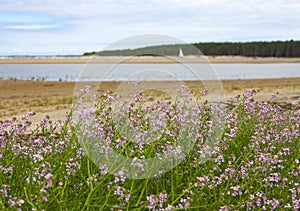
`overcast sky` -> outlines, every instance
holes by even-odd
[[[0,55],[41,54],[78,54],[87,51],[95,51],[100,50],[111,43],[127,37],[145,34],[160,34],[175,37],[186,42],[227,41],[281,40],[300,40],[300,0],[294,0],[184,0],[152,0],[148,1],[138,0],[127,0],[123,1],[109,0],[0,0]]]

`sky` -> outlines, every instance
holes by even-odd
[[[110,0],[0,0],[0,55],[66,55],[81,54],[88,51],[98,51],[119,40],[137,35],[152,34],[165,35],[177,38],[187,43],[212,41],[216,42],[223,41],[253,41],[262,40],[266,41],[277,40],[300,40],[300,0],[294,0],[184,0],[150,0],[146,1],[140,0],[126,0],[122,1]]]

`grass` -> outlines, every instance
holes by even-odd
[[[71,118],[73,112],[81,108],[79,104],[63,121],[52,122],[46,115],[37,126],[31,125],[30,119],[35,113],[30,113],[19,118],[11,118],[0,123],[0,209],[45,210],[285,210],[300,210],[300,181],[299,177],[300,167],[300,108],[284,109],[271,102],[257,102],[253,100],[254,91],[250,91],[241,96],[233,99],[226,103],[226,107],[222,107],[222,119],[218,119],[218,115],[213,115],[215,108],[206,102],[193,108],[193,113],[186,109],[185,104],[160,102],[149,105],[143,95],[135,95],[130,104],[121,104],[117,119],[114,115],[113,105],[118,100],[117,96],[105,94],[92,113],[86,112],[81,115],[79,124]],[[151,176],[146,174],[148,169],[143,160],[176,154],[175,165],[168,171]],[[119,155],[136,160],[128,165],[127,160],[117,161],[120,157],[113,157],[116,165],[108,166],[107,160],[98,158],[110,158],[107,154],[97,154],[104,146],[108,146]],[[143,135],[146,130],[157,135],[152,142]],[[223,127],[216,136],[212,132],[215,125]],[[156,119],[151,119],[151,112],[160,110]],[[184,138],[185,142],[178,142],[178,138]],[[217,145],[210,142],[215,137]],[[188,148],[188,142],[192,142],[192,148]],[[156,163],[157,167],[162,167],[161,163]],[[139,174],[145,176],[138,179]],[[186,126],[192,126],[193,130]],[[99,140],[102,145],[97,144]]]
[[[232,90],[241,90],[241,87],[234,86],[233,85]]]

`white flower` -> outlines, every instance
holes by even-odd
[[[288,204],[283,207],[285,208],[291,208],[291,206],[288,202]]]

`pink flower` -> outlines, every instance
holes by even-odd
[[[48,179],[47,180],[51,178],[53,175],[51,173],[47,173],[44,177],[46,178],[44,179]]]

